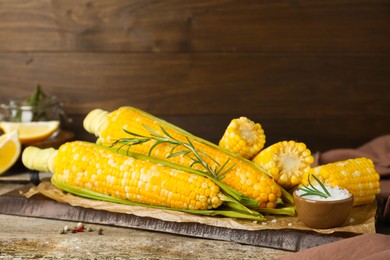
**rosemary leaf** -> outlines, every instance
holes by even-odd
[[[144,136],[134,133],[129,131],[124,128],[123,127],[123,131],[128,134],[133,136],[144,137]]]
[[[301,197],[308,196],[319,196],[325,198],[327,198],[331,196],[331,195],[324,185],[314,174],[310,174],[309,176],[308,174],[308,186],[304,185],[298,189],[304,191],[304,193],[300,195]],[[312,183],[310,179],[310,176],[314,176],[313,177],[317,182],[319,184],[323,191],[321,191],[315,187]]]
[[[321,187],[328,196],[329,198],[331,195],[322,182],[314,175],[312,175],[313,177]]]
[[[160,136],[160,134],[155,131],[147,126],[148,125],[142,124],[142,126],[150,132],[152,133],[152,135],[156,136]]]
[[[151,154],[155,147],[156,147],[162,143],[164,142],[159,140],[154,143],[156,144],[153,144],[148,153],[148,156],[151,156]]]
[[[178,151],[180,152],[170,153],[167,157],[167,158],[171,158],[182,155],[188,155],[186,154],[190,153],[190,151]]]

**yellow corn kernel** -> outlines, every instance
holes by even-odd
[[[310,169],[310,165],[315,161],[309,150],[304,143],[292,141],[281,141],[265,148],[258,154],[254,157],[252,161],[270,172],[278,184],[287,189],[293,188],[301,183],[302,175]]]
[[[219,142],[219,146],[226,149],[230,151],[238,154],[245,158],[250,160],[264,147],[265,141],[265,135],[261,125],[252,121],[245,117],[241,117],[232,120],[229,124],[222,137]]]
[[[84,128],[89,132],[96,135],[101,143],[106,146],[112,145],[115,141],[119,139],[132,137],[122,129],[144,136],[151,136],[150,130],[164,136],[161,126],[174,138],[182,142],[188,142],[188,138],[203,160],[211,169],[219,168],[227,162],[228,162],[224,169],[228,169],[233,166],[222,178],[222,182],[245,195],[256,199],[260,202],[264,202],[263,206],[267,205],[268,199],[262,199],[259,194],[264,191],[268,187],[273,187],[269,190],[274,193],[280,203],[282,193],[281,189],[275,181],[264,171],[252,163],[207,141],[192,135],[180,128],[140,110],[130,107],[122,107],[109,113],[100,109],[96,109],[90,112],[86,117],[84,121]],[[155,140],[146,142],[129,147],[125,146],[120,149],[147,155],[173,163],[205,172],[205,167],[198,163],[194,163],[193,156],[189,156],[184,154],[172,157],[168,157],[172,149],[175,147],[175,152],[183,151],[186,149],[181,146],[176,147],[172,144],[164,142],[154,147],[149,155],[149,152],[155,143]],[[257,184],[259,191],[255,191],[254,186]]]
[[[354,195],[354,205],[358,205],[370,203],[374,201],[376,196],[380,191],[379,175],[376,171],[372,160],[363,157],[361,158],[356,158],[343,161],[340,161],[318,166],[310,169],[310,171],[304,174],[302,180],[302,184],[308,185],[308,175],[313,174],[322,182],[326,185],[333,187],[339,186],[339,188],[347,190]],[[311,179],[312,183],[315,184],[315,181]]]
[[[48,169],[53,169],[53,173],[58,180],[67,184],[111,196],[117,198],[145,204],[175,208],[197,210],[205,210],[219,207],[222,203],[219,197],[219,187],[212,181],[202,176],[175,169],[148,161],[133,158],[119,154],[107,149],[88,142],[74,141],[62,145],[46,163],[53,165]],[[27,167],[32,165],[28,162],[38,156],[29,156],[27,151],[27,156],[24,152],[23,162]],[[189,193],[194,193],[194,196],[188,196]],[[85,156],[88,160],[82,160]],[[41,150],[38,152],[43,152],[46,150]]]

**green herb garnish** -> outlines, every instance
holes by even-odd
[[[159,145],[164,143],[168,143],[174,145],[170,151],[167,156],[167,159],[175,157],[180,155],[187,156],[192,160],[190,167],[192,167],[197,164],[199,164],[214,178],[219,180],[223,179],[224,175],[233,168],[236,164],[233,164],[228,167],[227,166],[230,160],[230,157],[222,166],[213,158],[206,153],[201,151],[196,150],[190,139],[186,137],[187,142],[180,141],[176,139],[166,131],[164,127],[160,126],[163,134],[161,134],[148,127],[145,125],[142,126],[152,134],[149,136],[145,136],[134,133],[124,129],[122,130],[133,137],[129,138],[122,138],[115,141],[111,146],[112,147],[119,145],[118,150],[126,146],[127,146],[127,152],[133,145],[142,144],[154,140],[155,142],[152,146],[148,152],[148,156],[150,156],[154,148]],[[202,156],[209,158],[218,165],[214,168],[208,165]],[[176,151],[177,147],[184,147],[184,150]]]
[[[47,118],[45,107],[47,101],[47,97],[45,93],[43,91],[41,85],[38,84],[33,94],[26,99],[21,101],[16,101],[15,104],[11,105],[11,108],[16,110],[16,113],[12,116],[11,121],[20,122],[22,121],[22,114],[25,110],[32,113],[32,117],[31,121],[39,121],[43,118]]]
[[[27,105],[29,105],[33,107],[36,107],[41,105],[45,103],[46,99],[46,94],[44,93],[40,84],[38,84],[34,93],[25,101]]]
[[[315,195],[325,198],[329,198],[331,195],[322,182],[313,174],[309,174],[308,177],[308,181],[309,185],[308,186],[304,185],[299,189],[306,192],[299,196],[302,196],[300,197]],[[317,182],[320,186],[322,190],[322,191],[318,189],[312,184],[310,180],[310,176],[312,176]]]

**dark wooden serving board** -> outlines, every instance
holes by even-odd
[[[0,214],[23,216],[81,222],[99,224],[161,232],[201,238],[227,241],[231,241],[243,244],[260,246],[291,251],[298,251],[353,236],[355,234],[347,233],[340,233],[329,235],[325,235],[312,232],[307,232],[296,230],[258,230],[254,231],[211,226],[199,223],[179,222],[172,222],[146,217],[142,217],[126,214],[73,206],[55,201],[40,194],[34,195],[28,199],[20,194],[20,190],[24,192],[30,189],[31,185],[26,185],[21,189],[14,190],[0,196]]]

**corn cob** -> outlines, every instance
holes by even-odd
[[[224,183],[247,196],[254,198],[258,201],[258,207],[274,209],[281,201],[282,192],[288,202],[292,202],[291,195],[283,191],[280,187],[264,170],[252,163],[228,151],[200,138],[196,137],[181,129],[169,123],[140,110],[130,107],[122,107],[110,113],[100,109],[96,109],[90,112],[86,117],[84,121],[84,128],[89,132],[96,135],[101,144],[107,146],[113,146],[119,149],[130,151],[130,152],[142,154],[201,171],[206,169],[213,174],[216,179],[220,179]]]
[[[261,214],[252,212],[215,211],[223,202],[234,203],[230,198],[220,192],[220,188],[213,182],[207,178],[178,169],[174,169],[154,161],[131,157],[120,154],[95,144],[81,141],[76,141],[62,144],[58,150],[51,148],[41,150],[35,147],[27,147],[22,155],[22,160],[25,166],[29,169],[54,173],[52,183],[59,188],[82,196],[135,205],[139,204],[165,208],[176,209],[186,212],[208,215],[220,215],[259,220],[263,218]]]
[[[265,135],[261,125],[252,121],[245,117],[242,117],[234,119],[230,122],[223,135],[219,142],[219,146],[238,154],[247,159],[250,160],[264,147],[265,141]]]
[[[331,163],[314,167],[304,174],[302,180],[302,184],[308,185],[308,177],[312,174],[316,176],[323,184],[333,187],[337,186],[342,189],[346,189],[354,195],[354,205],[358,205],[370,203],[374,201],[376,196],[380,191],[379,175],[376,171],[372,160],[363,157]]]
[[[127,199],[137,202],[160,206],[166,206],[175,208],[198,209],[207,209],[216,208],[222,204],[222,202],[217,195],[219,189],[217,185],[203,177],[185,172],[172,169],[146,161],[139,160],[109,151],[103,148],[99,148],[92,144],[77,141],[62,145],[56,154],[52,153],[52,168],[55,175],[58,180],[76,186],[122,199]],[[25,166],[29,166],[27,162]]]
[[[306,148],[304,143],[292,141],[281,141],[270,146],[262,150],[259,154],[254,157],[252,161],[270,172],[278,184],[287,189],[293,188],[294,187],[301,183],[303,173],[309,170],[310,166],[314,160],[310,150]]]

